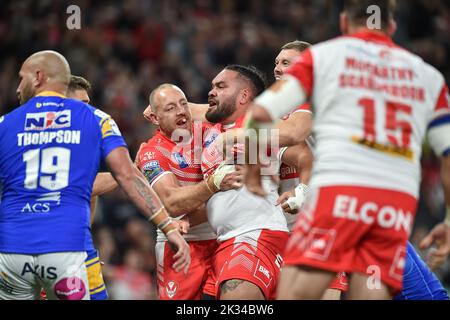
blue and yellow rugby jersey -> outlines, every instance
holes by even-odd
[[[78,100],[70,99],[53,92],[43,92],[0,119],[0,180],[3,185],[3,193],[0,205],[0,252],[23,254],[40,254],[54,252],[77,251],[85,251],[92,248],[92,241],[89,224],[90,200],[93,183],[101,160],[118,147],[126,145],[116,125],[109,115]]]

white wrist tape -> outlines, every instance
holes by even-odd
[[[213,174],[213,182],[217,189],[221,190],[221,184],[223,180],[226,175],[235,171],[235,166],[231,164],[225,164],[223,161],[218,167]]]
[[[305,202],[308,190],[308,187],[304,184],[300,183],[295,189],[295,196],[293,197],[289,197],[286,202],[292,211],[293,210],[300,210]]]
[[[445,219],[444,221],[446,225],[450,227],[450,206],[447,206],[446,209],[446,214]]]

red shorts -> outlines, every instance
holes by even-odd
[[[299,215],[293,232],[286,249],[284,258],[286,265],[303,265],[336,272],[357,272],[366,274],[374,281],[382,281],[396,291],[401,290],[406,251],[406,243],[412,227],[417,204],[416,198],[408,194],[396,191],[363,187],[339,186],[333,186],[311,190],[310,200]]]
[[[345,272],[340,272],[338,273],[337,273],[335,278],[331,284],[330,283],[329,289],[333,289],[338,290],[343,292],[347,292],[348,290],[348,279]]]
[[[280,271],[283,264],[283,260],[281,255],[286,245],[289,236],[288,232],[267,230],[263,230],[253,232],[227,240],[220,244],[216,252],[214,268],[217,278],[215,295],[218,300],[220,297],[220,286],[225,281],[233,279],[241,279],[252,283],[258,286],[263,293],[266,299],[274,299]]]
[[[171,250],[167,242],[158,242],[156,246],[158,292],[160,300],[197,300],[201,298],[202,293],[215,296],[215,279],[213,273],[213,263],[214,253],[218,246],[217,240],[192,241],[188,242],[190,248],[191,262],[187,275],[183,271],[177,272],[171,267],[175,261],[173,258],[174,253]]]

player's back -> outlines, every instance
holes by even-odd
[[[428,125],[432,119],[438,115],[441,108],[445,108],[445,83],[441,74],[418,57],[397,46],[386,36],[372,32],[362,32],[351,36],[340,37],[314,46],[302,59],[310,60],[313,87],[311,95],[315,118],[314,133],[317,140],[316,160],[311,184],[316,186],[335,185],[357,185],[398,190],[417,197],[420,175],[420,159],[422,142]],[[301,69],[295,70],[295,65],[291,73],[300,75]]]
[[[3,192],[0,210],[0,251],[21,254],[38,254],[52,252],[77,251],[85,251],[90,242],[89,227],[89,203],[93,184],[98,168],[102,152],[102,138],[112,127],[101,118],[106,119],[105,114],[82,102],[65,98],[54,93],[44,93],[33,98],[23,105],[3,117],[0,126],[0,177],[3,183]]]

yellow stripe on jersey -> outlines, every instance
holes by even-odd
[[[85,263],[86,267],[88,267],[92,264],[99,261],[99,257],[96,257],[87,261],[85,261]]]
[[[367,139],[355,136],[353,136],[352,141],[378,151],[389,154],[390,155],[399,156],[405,158],[410,161],[414,161],[414,152],[413,150],[404,148],[391,145],[386,145],[382,144],[372,141],[367,140]]]
[[[101,291],[100,288],[102,285],[104,288],[104,282],[102,274],[101,266],[100,262],[96,263],[95,262],[92,264],[88,265],[89,260],[86,264],[87,273],[88,277],[89,289],[91,290],[95,290],[95,292],[91,292],[91,294]],[[90,260],[90,261],[94,261],[96,259],[98,260],[98,258],[95,258]]]
[[[90,289],[90,295],[93,295],[100,292],[104,291],[106,288],[104,284],[102,285],[98,288],[94,289]]]

